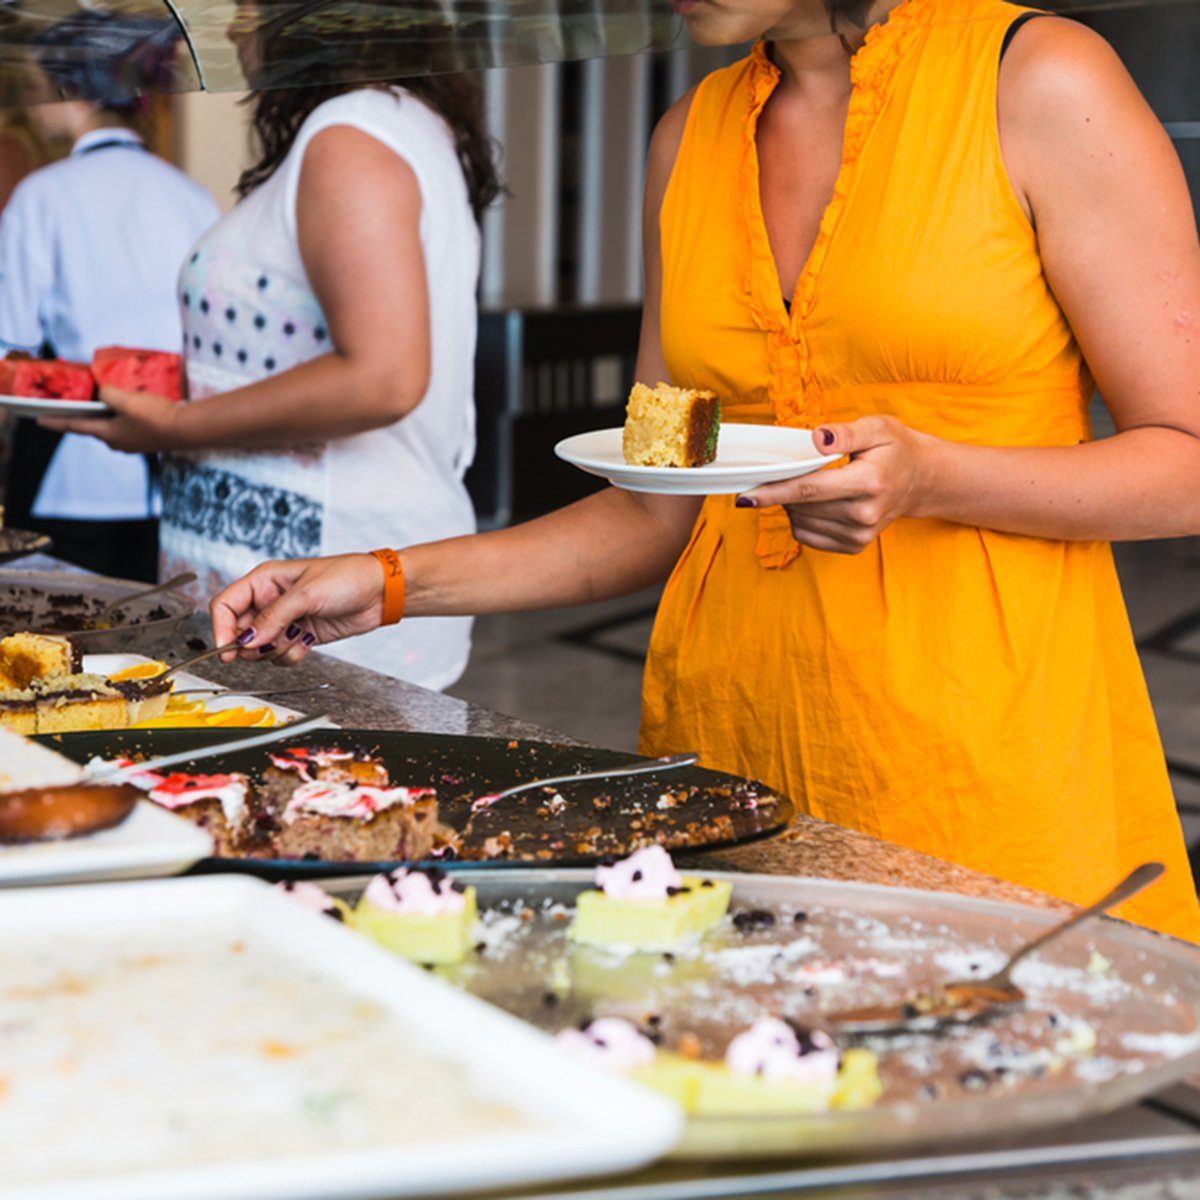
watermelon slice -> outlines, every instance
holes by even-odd
[[[10,395],[30,398],[76,400],[92,400],[96,384],[87,365],[58,360],[27,360],[11,362],[12,374]]]
[[[92,362],[92,373],[100,386],[110,386],[129,391],[153,393],[174,400],[182,399],[182,360],[179,354],[111,346],[97,349]]]

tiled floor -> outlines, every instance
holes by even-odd
[[[475,651],[466,675],[451,691],[458,696],[601,745],[632,751],[636,746],[642,656],[649,636],[655,593],[643,593],[624,600],[586,608],[480,619],[476,624]],[[1200,843],[1200,616],[1194,629],[1185,628],[1170,647],[1143,648],[1142,658],[1176,786],[1188,843]],[[1140,641],[1200,609],[1200,541],[1186,540],[1119,547],[1118,560],[1134,630]]]

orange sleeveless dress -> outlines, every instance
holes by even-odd
[[[1046,541],[934,520],[901,519],[856,557],[802,549],[793,541],[783,510],[736,510],[732,497],[710,497],[667,586],[652,636],[644,687],[642,749],[651,754],[697,748],[708,766],[762,778],[818,817],[1074,901],[1088,902],[1141,860],[1162,860],[1169,874],[1119,915],[1187,939],[1200,940],[1200,913],[1155,724],[1108,544]],[[997,0],[904,0],[856,53],[840,175],[788,312],[781,295],[760,205],[755,123],[779,76],[761,45],[746,59],[706,78],[695,95],[661,213],[663,350],[672,382],[719,393],[726,420],[810,427],[881,412],[943,439],[982,445],[1070,445],[1090,437],[1087,404],[1093,387],[1078,346],[1042,272],[1035,235],[1012,190],[1001,158],[996,113],[998,65],[1004,31],[1023,10]]]

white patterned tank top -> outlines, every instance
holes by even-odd
[[[329,329],[302,265],[296,233],[296,195],[304,153],[313,135],[330,126],[351,125],[390,147],[413,169],[421,192],[420,238],[424,252],[431,318],[431,374],[427,392],[415,410],[391,426],[323,443],[270,450],[223,450],[169,454],[163,464],[162,568],[165,576],[187,568],[198,572],[197,597],[204,599],[266,559],[304,557],[409,545],[472,532],[475,516],[462,479],[474,453],[473,373],[480,239],[450,131],[440,116],[402,89],[370,89],[339,96],[323,103],[307,118],[280,169],[215,225],[189,256],[180,281],[191,402],[275,375],[330,350]],[[470,649],[470,618],[419,618],[326,648],[337,657],[430,687],[445,688],[462,674]]]

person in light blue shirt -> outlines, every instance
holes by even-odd
[[[180,268],[194,243],[219,216],[217,205],[204,189],[148,150],[134,129],[135,108],[118,95],[109,103],[73,99],[31,110],[46,137],[66,137],[74,143],[69,157],[32,173],[18,185],[0,219],[0,347],[50,353],[57,358],[88,362],[97,348],[112,344],[180,353],[183,335],[176,291]],[[16,429],[7,490],[8,520],[14,525],[49,532],[61,557],[106,574],[153,580],[157,570],[157,504],[149,462],[143,455],[120,453],[91,438],[53,434],[23,420]],[[42,63],[63,93],[71,94],[72,80]]]

